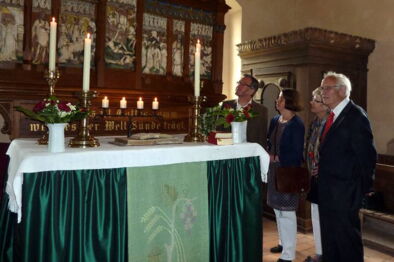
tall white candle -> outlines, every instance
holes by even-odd
[[[108,108],[109,106],[109,100],[106,95],[102,100],[102,108]]]
[[[143,109],[144,107],[144,100],[143,102],[142,98],[141,96],[137,102],[137,109]]]
[[[201,45],[199,40],[198,39],[196,46],[195,58],[195,62],[194,81],[194,94],[196,97],[200,96],[200,68],[201,50]]]
[[[127,102],[124,96],[121,101],[120,99],[120,108],[123,109],[127,108]]]
[[[51,22],[50,23],[50,27],[49,54],[49,71],[53,71],[55,70],[56,58],[56,37],[57,23],[55,22],[55,18],[53,17]]]
[[[90,75],[90,71],[91,51],[91,43],[92,41],[90,37],[90,34],[88,33],[84,43],[84,55],[83,74],[83,91],[85,92],[89,91]]]
[[[158,110],[159,108],[159,103],[157,99],[157,97],[155,97],[153,102],[152,103],[152,109],[154,110]]]

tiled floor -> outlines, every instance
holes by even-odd
[[[274,246],[278,245],[278,237],[276,225],[274,221],[265,219],[263,221],[263,262],[276,262],[279,257],[279,254],[274,254],[270,253],[269,249]],[[297,235],[297,243],[296,258],[293,262],[303,262],[306,257],[314,254],[314,246],[313,237],[311,233],[307,234],[299,233]],[[394,262],[394,257],[374,250],[366,247],[364,248],[365,258],[365,262]]]

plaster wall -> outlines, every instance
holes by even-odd
[[[371,1],[367,0],[333,0],[329,1],[323,0],[275,0],[237,0],[242,8],[242,41],[252,40],[307,27],[316,27],[373,39],[376,41],[376,46],[369,58],[368,69],[369,67],[368,80],[367,109],[374,133],[376,146],[379,153],[394,155],[394,72],[394,18],[393,14],[394,6],[394,1],[390,0]]]

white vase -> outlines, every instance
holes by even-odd
[[[49,133],[48,140],[48,151],[53,153],[60,152],[64,152],[65,150],[65,137],[64,130],[67,123],[62,123],[48,124],[47,122],[48,132]]]
[[[246,141],[247,125],[247,121],[242,121],[244,122],[231,122],[231,126],[233,142],[235,144],[241,143],[245,143]]]

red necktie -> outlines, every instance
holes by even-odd
[[[323,141],[325,137],[333,123],[334,117],[335,114],[332,112],[331,111],[327,119],[324,130],[321,136],[321,141]]]

